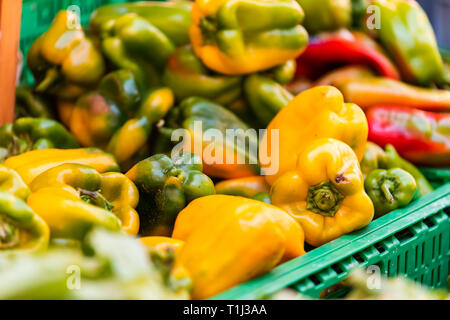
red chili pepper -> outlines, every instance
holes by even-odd
[[[305,76],[312,79],[316,79],[333,68],[337,66],[349,64],[359,64],[371,67],[381,75],[387,77],[394,79],[400,79],[399,72],[393,63],[387,56],[376,42],[365,34],[358,32],[350,32],[347,30],[340,30],[339,32],[329,33],[324,33],[316,37],[312,38],[305,51],[297,60],[297,76]]]
[[[450,166],[450,113],[442,113],[428,112],[408,107],[388,106],[378,106],[370,108],[366,114],[369,124],[369,140],[383,147],[388,144],[392,144],[397,150],[402,157],[414,163],[422,165],[441,166]]]

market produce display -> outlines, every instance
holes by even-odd
[[[450,168],[450,98],[448,68],[439,51],[432,26],[422,8],[413,0],[316,1],[298,0],[260,0],[174,1],[149,1],[104,5],[92,13],[89,24],[82,26],[73,11],[60,10],[47,30],[35,40],[27,52],[26,66],[36,81],[17,86],[15,121],[0,127],[0,299],[207,299],[268,272],[278,266],[341,237],[364,228],[373,221],[414,203],[434,190],[419,167]],[[66,287],[66,267],[73,265],[81,267],[83,288],[74,291]],[[369,29],[368,5],[379,6],[381,23],[379,28]],[[362,294],[354,291],[350,298],[362,298]]]

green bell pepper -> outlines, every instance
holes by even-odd
[[[187,153],[183,153],[174,161],[166,155],[155,155],[136,164],[126,175],[129,178],[136,184],[140,193],[140,198],[137,210],[140,214],[141,228],[141,234],[145,235],[164,236],[170,235],[175,221],[178,214],[188,203],[197,198],[210,195],[215,194],[214,184],[208,176],[202,173],[203,168],[201,158],[195,154]]]
[[[0,127],[0,153],[4,159],[13,156],[32,150],[53,148],[70,149],[79,147],[78,143],[72,135],[58,122],[50,119],[38,118],[19,118],[12,124],[7,124]]]
[[[400,157],[393,145],[388,145],[385,147],[386,159],[387,163],[386,164],[387,169],[399,168],[404,170],[411,174],[416,180],[417,188],[419,196],[423,196],[433,191],[434,190],[430,183],[426,178],[420,171],[420,170],[411,163],[404,159]]]
[[[162,32],[178,47],[190,43],[188,31],[191,24],[191,3],[187,1],[170,1],[166,2],[160,1],[141,1],[143,2],[106,5],[98,8],[91,16],[90,25],[92,34],[100,35],[111,22],[128,13],[134,13],[146,20]]]
[[[29,251],[42,250],[47,247],[49,240],[49,229],[45,222],[24,202],[20,199],[4,191],[0,191],[0,254],[13,251]]]
[[[197,96],[209,99],[223,105],[228,105],[234,102],[240,97],[242,91],[241,87],[242,83],[242,78],[238,76],[228,76],[222,75],[212,72],[205,67],[199,58],[197,58],[190,46],[179,47],[170,58],[163,77],[163,83],[171,88],[174,92],[176,99],[179,101],[192,96]]]
[[[284,63],[280,65],[273,68],[266,73],[277,82],[283,85],[284,85],[294,80],[297,66],[296,61],[297,60],[289,60]]]
[[[365,189],[374,204],[375,210],[375,215],[379,217],[389,212],[407,206],[413,199],[417,188],[416,181],[412,175],[404,170],[403,169],[395,168],[396,169],[384,170],[377,169],[371,172],[367,177],[365,181]]]
[[[246,98],[248,103],[252,109],[254,114],[264,127],[266,127],[282,108],[290,102],[295,97],[277,82],[265,76],[255,74],[250,76],[245,80],[244,89]]]
[[[60,11],[56,16],[50,28],[40,37],[34,42],[29,51],[27,58],[27,65],[32,72],[37,82],[36,92],[46,92],[57,95],[58,97],[73,98],[79,95],[89,88],[96,85],[103,75],[105,68],[104,61],[102,55],[96,48],[91,40],[87,38],[80,25],[77,21],[75,14],[69,11]]]
[[[143,18],[134,13],[127,13],[114,20],[111,21],[102,33],[102,44],[103,52],[111,62],[119,68],[129,69],[134,75],[140,85],[147,88],[160,84],[160,74],[163,70],[169,58],[175,50],[175,46],[169,38],[161,31],[149,22]]]
[[[316,33],[322,31],[334,30],[336,29],[349,27],[352,21],[352,0],[297,0],[305,12],[305,18],[304,25],[307,30],[312,33]]]
[[[31,88],[17,87],[16,90],[15,115],[16,119],[23,117],[46,118],[50,119],[54,118],[54,112],[49,108],[48,103],[41,95],[33,93]]]
[[[425,12],[416,1],[410,0],[376,0],[371,3],[379,8],[380,16],[380,28],[376,31],[382,43],[392,55],[396,63],[400,68],[405,79],[410,82],[425,85],[440,79],[443,72],[443,62],[441,58],[432,25],[431,25]]]
[[[108,74],[103,77],[97,89],[102,95],[116,102],[122,111],[129,116],[137,112],[142,95],[141,90],[133,74],[130,70],[123,69],[119,69]]]
[[[364,178],[374,170],[381,168],[387,168],[387,157],[383,149],[376,144],[372,142],[367,142],[366,149],[363,158],[360,163],[361,167],[361,170],[363,174]]]
[[[204,165],[204,172],[210,176],[218,178],[237,178],[258,175],[260,171],[257,152],[259,146],[257,133],[249,128],[247,124],[227,109],[209,100],[197,97],[191,97],[182,101],[178,107],[172,109],[166,119],[166,126],[158,129],[170,139],[175,129],[184,129],[191,137],[175,137],[184,140],[181,142],[183,150],[197,153],[201,152]],[[229,161],[232,156],[234,161]]]

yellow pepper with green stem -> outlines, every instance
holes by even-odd
[[[343,235],[359,229],[369,224],[374,216],[374,206],[369,196],[365,193],[363,176],[360,168],[359,161],[354,152],[349,146],[342,142],[334,139],[319,139],[310,143],[299,156],[296,168],[282,175],[274,184],[271,191],[271,199],[272,203],[289,213],[302,227],[305,233],[305,241],[314,246],[320,246]]]

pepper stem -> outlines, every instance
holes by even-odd
[[[82,190],[84,189],[78,189],[78,191],[82,200],[88,203],[93,205],[104,209],[108,211],[112,211],[114,207],[100,192],[94,191]]]
[[[200,23],[199,25],[202,33],[203,43],[207,45],[213,45],[216,43],[215,36],[217,32],[217,28],[215,22],[210,18],[202,18],[200,19]]]
[[[7,221],[0,216],[0,249],[10,249],[15,247],[19,244],[20,240],[19,229],[18,229],[12,224]]]
[[[387,181],[386,181],[382,183],[380,188],[385,198],[390,204],[394,203],[395,200],[394,197],[391,192],[390,189],[391,184]]]
[[[307,199],[307,210],[320,214],[333,217],[339,209],[340,206],[345,196],[333,185],[331,181],[326,181],[317,185],[310,187],[308,192]]]
[[[54,68],[52,68],[47,71],[44,79],[40,82],[36,88],[36,91],[39,92],[43,92],[47,90],[60,76],[60,74],[58,70]]]

